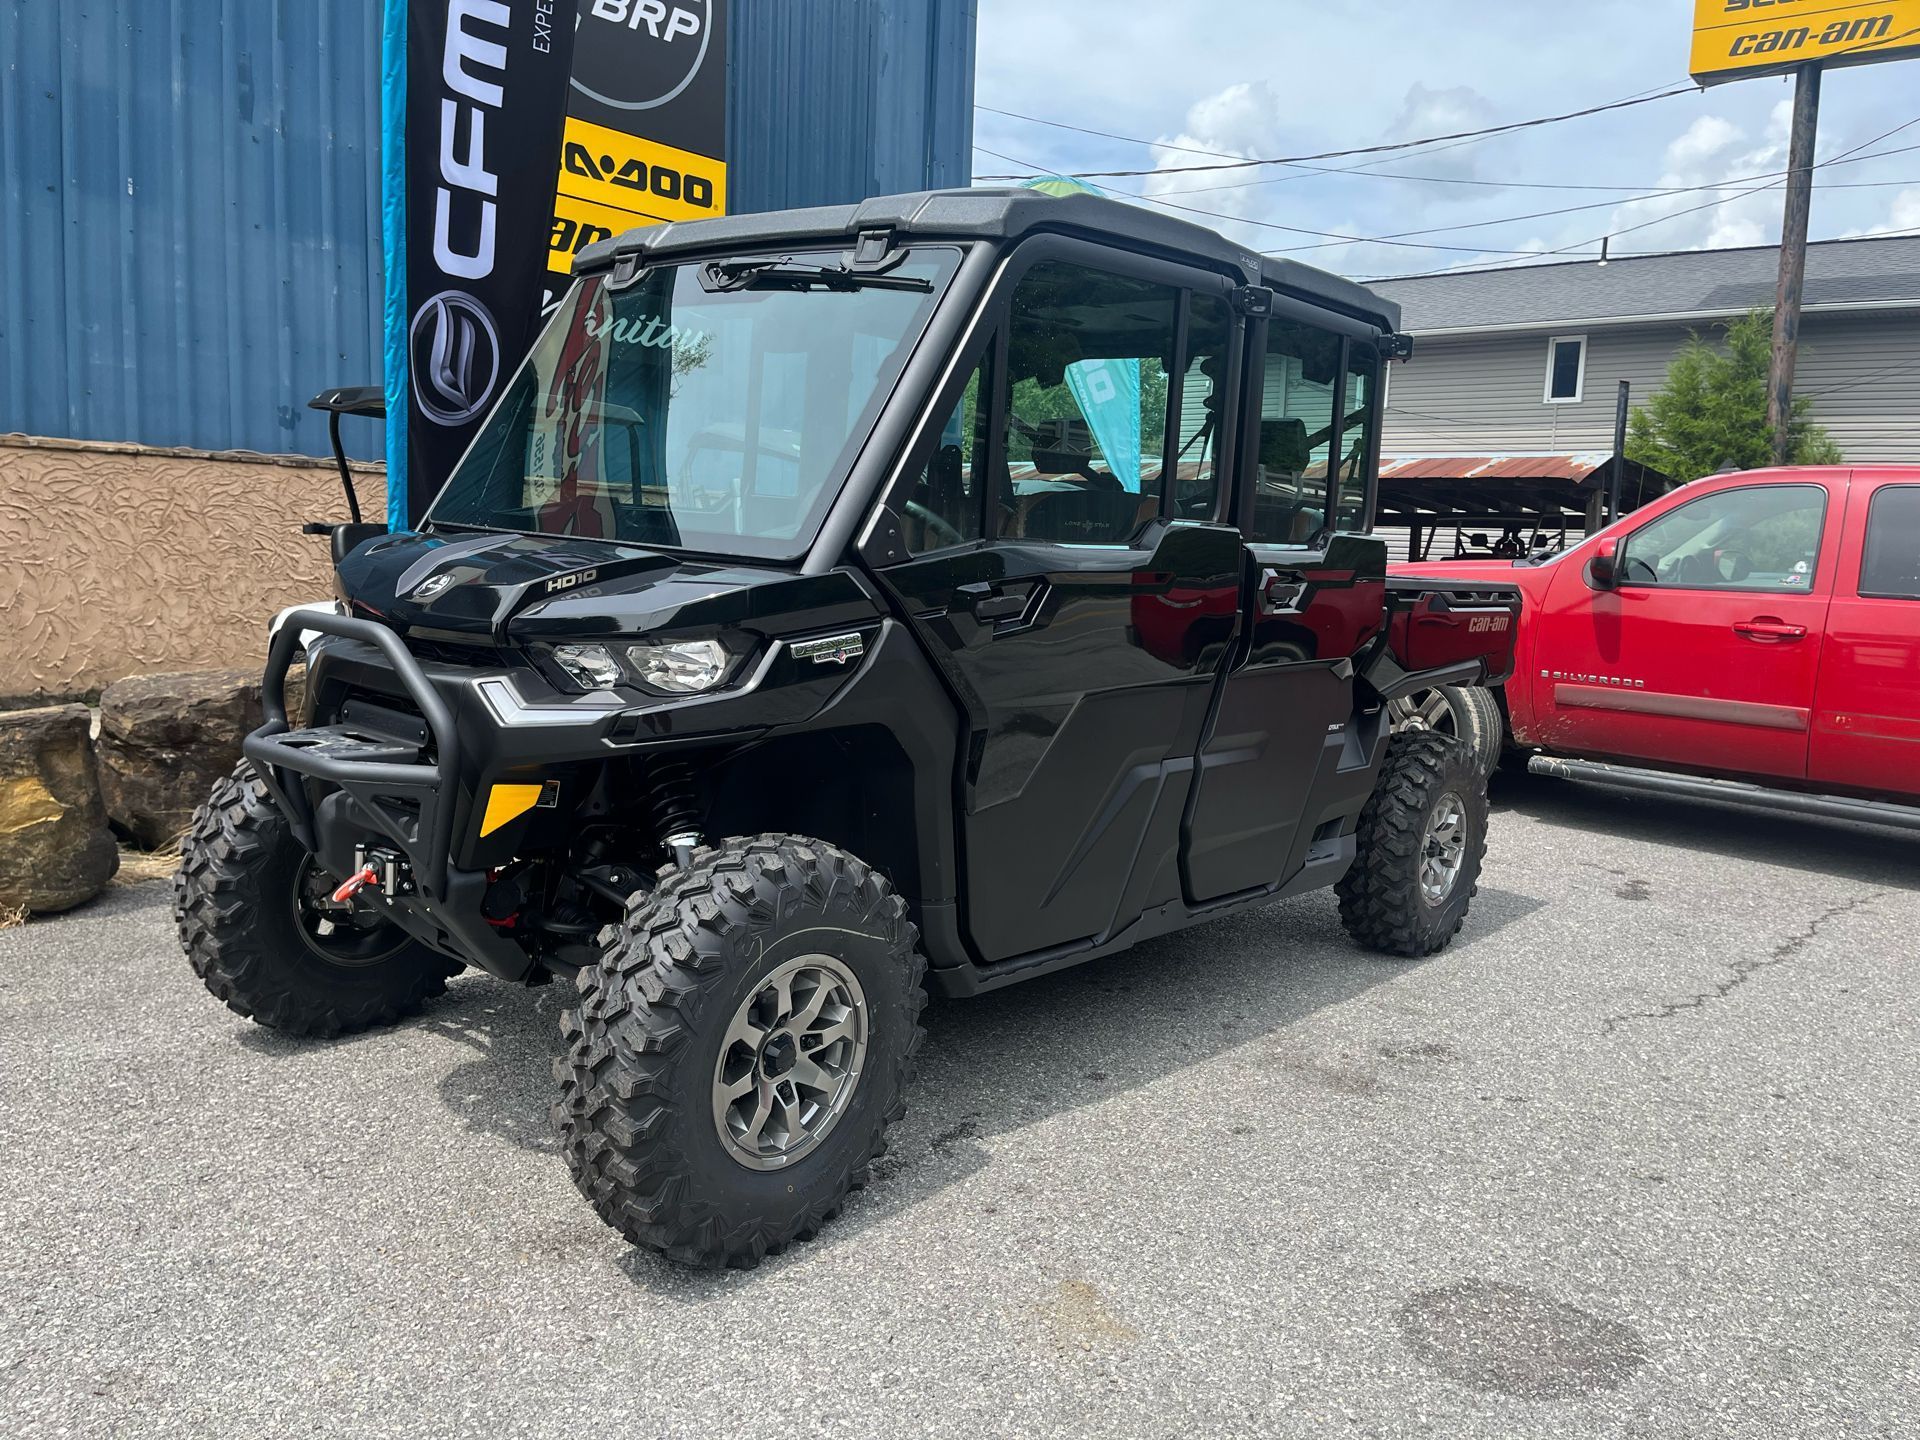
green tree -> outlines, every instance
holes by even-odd
[[[1767,425],[1767,389],[1773,330],[1772,313],[1757,310],[1721,328],[1720,344],[1693,333],[1672,363],[1664,388],[1631,413],[1626,456],[1682,483],[1726,468],[1755,469],[1772,464],[1771,434]],[[1839,463],[1843,456],[1826,431],[1809,419],[1810,398],[1796,398],[1789,429],[1789,460],[1796,464]]]

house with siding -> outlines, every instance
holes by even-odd
[[[1637,405],[1663,386],[1671,360],[1692,332],[1711,337],[1720,324],[1774,303],[1778,247],[1758,247],[1521,266],[1374,282],[1370,287],[1404,307],[1403,329],[1417,338],[1413,359],[1390,367],[1382,451],[1385,457],[1563,455],[1612,451],[1618,381],[1628,380]],[[1920,462],[1920,236],[1824,241],[1809,245],[1796,393],[1813,399],[1812,415],[1853,463]]]

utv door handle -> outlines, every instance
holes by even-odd
[[[1024,595],[1000,592],[985,581],[959,587],[958,597],[976,619],[988,622],[1019,618],[1025,611],[1028,598]]]
[[[1767,642],[1780,642],[1797,641],[1805,638],[1808,632],[1805,626],[1785,623],[1773,617],[1757,617],[1752,620],[1734,623],[1732,627],[1736,633],[1753,640]]]

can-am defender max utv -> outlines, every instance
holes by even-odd
[[[420,531],[338,545],[338,606],[298,612],[271,643],[263,725],[194,821],[176,884],[178,929],[196,972],[233,1010],[290,1033],[333,1035],[411,1014],[465,965],[520,983],[573,979],[555,1117],[577,1185],[623,1235],[689,1263],[746,1265],[816,1231],[864,1179],[911,1079],[926,981],[961,997],[1053,971],[1273,898],[1336,885],[1346,928],[1366,946],[1407,957],[1440,950],[1461,926],[1485,849],[1485,778],[1465,745],[1435,733],[1388,734],[1387,702],[1411,690],[1504,678],[1518,599],[1511,587],[1387,580],[1385,545],[1365,534],[1378,449],[1382,361],[1405,350],[1394,306],[1343,280],[1241,250],[1210,231],[1098,197],[970,190],[646,229],[582,252],[573,289],[434,504]],[[304,646],[309,713],[287,715],[286,671]]]

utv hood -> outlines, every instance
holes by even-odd
[[[349,614],[391,626],[404,638],[479,646],[500,646],[527,639],[579,639],[647,634],[667,627],[747,625],[764,617],[827,612],[840,621],[871,615],[876,606],[850,574],[839,572],[807,577],[777,568],[676,556],[628,544],[575,537],[491,533],[450,535],[395,534],[372,541],[351,552],[337,568]]]

